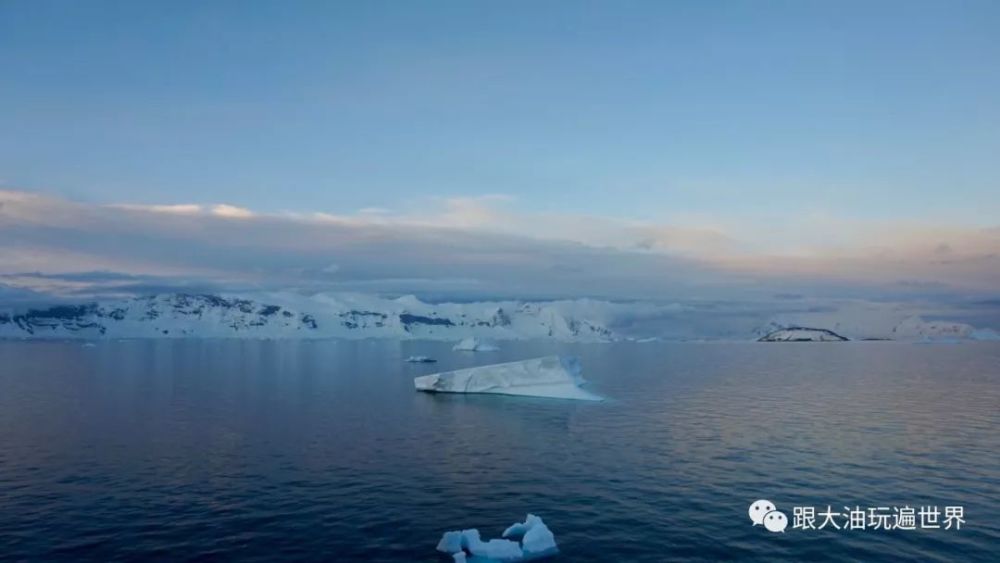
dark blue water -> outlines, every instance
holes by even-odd
[[[657,561],[694,559],[995,561],[1000,547],[1000,352],[998,344],[922,345],[891,343],[797,344],[633,344],[599,345],[509,344],[499,353],[457,354],[440,343],[177,341],[99,342],[93,349],[70,342],[0,342],[0,558],[18,560],[219,560],[448,561],[433,550],[442,531],[475,526],[491,537],[529,511],[541,515],[555,533],[563,554],[555,561]],[[509,397],[416,394],[411,377],[443,369],[555,352],[579,354],[593,389],[612,399],[601,404]],[[769,532],[749,524],[746,507],[760,497],[788,510],[794,505],[850,507],[962,505],[967,519],[962,530]],[[436,365],[405,364],[402,357],[426,353],[442,360]]]

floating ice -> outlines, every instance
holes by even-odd
[[[463,544],[463,532],[459,531],[449,531],[444,533],[436,548],[439,551],[449,553],[454,553],[462,550]]]
[[[414,379],[415,388],[419,391],[454,393],[480,393],[600,401],[601,397],[580,388],[585,382],[581,375],[581,368],[577,359],[570,357],[549,356],[540,358],[476,367],[422,376]]]
[[[485,542],[481,540],[479,532],[477,529],[463,531],[463,546],[472,555],[476,557],[502,561],[517,561],[524,558],[523,552],[521,547],[517,542],[505,539],[492,539]]]
[[[427,356],[422,356],[419,355],[415,356],[411,356],[407,357],[404,361],[410,363],[434,363],[438,360],[436,360]]]
[[[557,546],[552,532],[544,523],[541,518],[532,514],[528,514],[524,523],[516,523],[506,529],[502,535],[503,538],[521,537],[521,546],[525,558],[535,558],[553,554],[557,552]]]
[[[453,347],[453,351],[470,351],[475,352],[496,351],[500,348],[492,344],[480,340],[476,338],[465,338]]]
[[[465,563],[467,552],[475,558],[492,561],[509,562],[533,559],[555,554],[558,550],[553,534],[540,518],[528,513],[524,523],[515,523],[504,531],[503,537],[521,537],[521,543],[508,539],[492,539],[486,542],[482,541],[479,531],[475,529],[445,532],[437,546],[438,551],[452,554],[455,563]]]

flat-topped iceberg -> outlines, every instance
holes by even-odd
[[[572,357],[548,356],[539,358],[470,368],[422,376],[414,379],[415,388],[419,391],[451,393],[480,393],[600,401],[601,397],[580,388],[585,382],[581,375],[582,370],[578,360]]]
[[[479,560],[510,562],[541,558],[558,553],[557,545],[553,534],[540,517],[528,513],[524,523],[514,523],[503,532],[503,539],[493,539],[483,542],[480,533],[477,529],[445,532],[437,546],[436,550],[453,555],[454,562],[465,562],[467,553]],[[520,538],[520,543],[509,538]]]

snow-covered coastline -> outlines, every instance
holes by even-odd
[[[551,340],[565,342],[594,342],[632,341],[642,343],[688,340],[775,341],[829,341],[852,340],[941,341],[999,340],[997,331],[960,322],[924,319],[928,314],[939,320],[945,312],[909,305],[846,301],[818,306],[808,303],[793,305],[769,303],[726,307],[671,303],[615,302],[587,299],[548,301],[489,301],[466,303],[427,303],[413,296],[390,298],[364,294],[318,294],[306,296],[290,292],[273,292],[248,295],[168,294],[17,310],[0,308],[0,338],[98,339],[105,338],[165,338],[356,339],[373,338],[495,342],[510,340]],[[823,337],[829,331],[840,338]]]
[[[451,340],[481,338],[485,340],[546,339],[580,342],[599,342],[619,339],[602,321],[608,306],[586,300],[537,303],[511,301],[474,303],[425,303],[412,296],[393,299],[358,294],[301,296],[288,293],[272,293],[253,297],[211,295],[169,294],[75,305],[63,305],[0,313],[0,338],[168,338],[191,337],[276,338],[377,338]]]
[[[978,328],[966,323],[944,320],[929,320],[923,317],[928,313],[915,307],[897,303],[882,303],[847,301],[831,306],[804,311],[788,312],[773,316],[770,321],[755,331],[761,341],[799,341],[803,338],[810,338],[814,341],[883,341],[887,340],[913,342],[938,341],[987,341],[1000,340],[1000,334],[988,328]],[[805,334],[802,329],[812,334]]]

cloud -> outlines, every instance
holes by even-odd
[[[133,211],[145,211],[154,213],[185,214],[190,215],[204,212],[202,206],[195,204],[156,205],[126,204],[112,204],[107,206],[114,209],[130,210]]]
[[[237,219],[248,219],[254,217],[254,213],[247,209],[225,204],[220,204],[212,206],[211,211],[212,214],[218,217]]]
[[[507,196],[439,198],[405,211],[369,210],[352,214],[260,212],[229,204],[179,205],[89,204],[24,191],[0,191],[0,274],[40,273],[35,286],[50,292],[80,292],[89,284],[107,291],[179,284],[233,288],[363,289],[390,292],[433,291],[501,296],[655,298],[788,294],[833,294],[931,292],[989,292],[1000,286],[1000,228],[970,229],[903,224],[871,224],[827,218],[800,218],[766,225],[715,220],[658,222],[574,214],[525,211]],[[75,279],[72,286],[55,287],[50,277],[75,272],[105,272],[142,277],[138,280]],[[32,290],[28,278],[21,277],[18,287]]]

